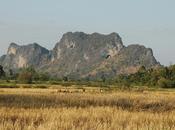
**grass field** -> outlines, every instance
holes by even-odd
[[[0,88],[0,130],[175,130],[175,92],[171,91],[112,91],[108,91],[104,89],[96,88],[67,88],[59,86],[57,89],[47,88],[43,89],[17,88]]]

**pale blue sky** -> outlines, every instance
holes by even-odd
[[[63,33],[70,31],[82,31],[88,33],[98,32],[107,34],[113,32],[118,32],[121,36],[125,45],[134,44],[140,44],[144,45],[153,49],[155,57],[163,64],[167,65],[171,62],[175,64],[175,0],[0,0],[0,55],[6,53],[9,43],[14,42],[21,44],[26,44],[36,42],[45,47],[52,49],[57,41],[59,41]]]

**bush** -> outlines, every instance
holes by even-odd
[[[168,79],[162,78],[158,81],[158,85],[163,88],[175,88],[175,81],[172,81]]]
[[[37,75],[39,75],[39,80],[42,81],[49,81],[50,77],[49,78],[49,74],[45,73],[41,73]]]

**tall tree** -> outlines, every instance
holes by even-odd
[[[0,78],[4,76],[5,76],[5,70],[4,72],[3,66],[0,65]]]

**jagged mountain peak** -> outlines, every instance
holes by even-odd
[[[87,34],[83,32],[68,32],[64,34],[63,35],[62,39],[74,39],[79,38],[77,39],[82,39],[86,40],[88,38],[94,38],[99,39],[97,38],[102,39],[107,38],[111,40],[114,39],[120,39],[118,40],[122,41],[120,35],[119,34],[114,32],[109,34],[104,35],[106,34],[101,34],[96,32],[91,34]]]
[[[67,32],[69,33],[65,33],[61,39],[60,42],[57,43],[53,51],[55,61],[61,58],[61,54],[62,55],[68,58],[65,59],[73,58],[73,59],[80,56],[85,55],[86,59],[89,59],[86,57],[92,57],[91,59],[97,58],[96,59],[97,61],[102,59],[101,56],[102,55],[106,55],[111,52],[111,56],[113,56],[117,54],[124,46],[122,42],[121,38],[117,33],[113,33],[106,35],[97,33],[87,34],[83,32]],[[92,54],[97,55],[93,58]]]
[[[18,45],[15,43],[11,43],[8,50],[7,55],[2,56],[0,59],[0,63],[7,68],[17,69],[29,66],[33,66],[40,71],[47,72],[53,75],[60,77],[67,75],[73,78],[82,78],[90,76],[91,77],[99,77],[104,73],[109,76],[114,76],[118,74],[125,73],[125,74],[134,72],[141,66],[145,66],[146,68],[150,68],[155,66],[160,65],[156,60],[153,54],[152,49],[144,47],[145,46],[134,44],[135,45],[124,46],[121,38],[118,33],[103,34],[97,33],[87,34],[83,32],[66,32],[63,36],[59,42],[55,45],[54,49],[50,51],[36,43],[25,45]]]
[[[8,48],[7,54],[11,55],[11,54],[15,55],[17,51],[17,50],[20,46],[15,43],[10,43],[10,44]]]
[[[5,66],[6,68],[10,68],[15,69],[21,68],[29,66],[39,66],[41,65],[50,59],[50,51],[36,43],[33,43],[25,45],[19,45],[15,43],[11,43],[9,46],[7,53],[8,54],[2,57],[4,58],[1,58],[1,64]]]
[[[89,45],[94,44],[91,46],[100,45],[98,46],[102,45],[100,46],[111,45],[109,44],[114,45],[121,45],[119,46],[124,47],[122,40],[118,33],[114,33],[108,34],[107,35],[98,33],[87,34],[83,32],[68,32],[64,34],[63,35],[63,36],[60,41],[56,44],[55,48],[61,44],[65,44],[63,45],[70,44],[91,44]]]
[[[15,47],[19,46],[19,45],[13,42],[11,43],[10,43],[9,47]]]

